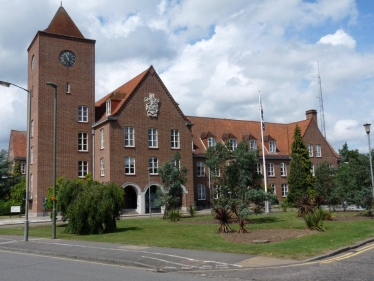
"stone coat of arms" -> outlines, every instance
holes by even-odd
[[[157,117],[159,109],[159,104],[158,106],[159,100],[160,99],[155,98],[155,94],[150,93],[148,99],[146,96],[144,99],[146,106],[147,116],[152,117]]]

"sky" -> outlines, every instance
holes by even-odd
[[[305,111],[316,108],[320,126],[322,118],[319,81],[321,80],[326,138],[337,152],[346,141],[349,149],[356,149],[364,153],[368,153],[368,140],[363,124],[372,123],[374,132],[374,112],[373,108],[374,82],[374,1],[364,0],[281,0],[63,0],[62,5],[86,38],[96,39],[96,101],[153,65],[157,72],[185,115],[260,121],[259,92],[262,100],[265,122],[280,123],[289,123],[305,119]],[[0,0],[0,79],[27,88],[27,49],[38,30],[46,29],[61,4],[60,0]],[[0,149],[8,149],[10,130],[26,130],[26,113],[27,93],[15,87],[0,87]]]

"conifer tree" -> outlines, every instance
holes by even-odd
[[[294,132],[293,141],[291,149],[290,173],[288,177],[289,191],[287,198],[288,202],[295,203],[300,196],[308,194],[311,189],[313,185],[313,179],[311,171],[311,166],[312,164],[309,157],[309,152],[302,138],[300,128],[297,124]]]

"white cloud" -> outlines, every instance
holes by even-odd
[[[291,122],[305,118],[305,111],[313,108],[319,110],[317,63],[318,59],[322,81],[327,138],[337,150],[345,140],[351,143],[350,148],[366,147],[365,139],[361,138],[361,122],[372,122],[374,117],[371,102],[365,101],[371,97],[374,89],[374,54],[360,51],[360,39],[355,33],[355,27],[360,17],[354,0],[331,1],[327,0],[312,1],[292,0],[277,1],[267,0],[245,0],[225,1],[205,0],[173,1],[163,0],[131,0],[125,2],[120,0],[63,0],[63,6],[86,38],[96,39],[96,99],[102,97],[146,69],[152,64],[185,114],[229,118],[258,120],[258,91],[261,91],[266,122]],[[15,0],[4,2],[0,14],[0,79],[23,85],[27,82],[27,48],[37,31],[46,28],[60,5],[54,1],[27,1]],[[13,121],[0,124],[0,148],[7,148],[10,128],[21,129],[25,123],[24,117],[17,116],[18,108],[26,99],[14,100],[14,96],[6,96],[7,102],[0,103],[0,119]]]
[[[351,36],[344,32],[344,30],[339,29],[333,34],[329,34],[321,38],[318,42],[322,44],[329,44],[333,46],[337,46],[340,45],[345,46],[349,48],[354,49],[356,46],[356,42]]]

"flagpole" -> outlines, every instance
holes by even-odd
[[[267,174],[265,158],[264,135],[263,131],[265,130],[265,127],[263,115],[263,110],[260,92],[259,90],[259,95],[260,111],[261,129],[261,138],[263,163],[263,168],[264,174],[263,172],[264,182],[264,188],[266,194],[267,192]],[[269,213],[269,202],[267,201],[265,201],[265,213]]]

